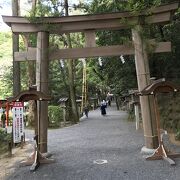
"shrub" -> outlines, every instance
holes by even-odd
[[[0,129],[0,153],[5,153],[6,152],[8,148],[8,144],[11,140],[11,134],[7,134],[5,130],[4,129]]]
[[[61,108],[58,106],[48,106],[48,113],[49,123],[49,127],[54,127],[52,128],[60,127],[60,122],[63,121],[63,112],[62,108]]]
[[[176,133],[175,138],[176,140],[180,140],[180,131],[179,129]]]
[[[1,143],[3,141],[11,141],[11,134],[8,134],[4,129],[0,129],[0,139]]]

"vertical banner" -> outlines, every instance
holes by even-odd
[[[23,136],[24,132],[24,127],[23,112],[23,102],[14,102],[13,105],[13,141],[14,143],[18,143],[21,142],[21,136]]]

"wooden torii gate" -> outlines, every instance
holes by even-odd
[[[150,24],[164,24],[170,21],[172,13],[178,8],[178,3],[171,3],[171,4],[159,6],[153,9],[151,14],[149,16],[144,12],[138,15],[133,15],[129,12],[125,12],[90,15],[82,15],[63,17],[37,17],[34,22],[30,22],[27,18],[21,17],[3,16],[3,21],[11,27],[13,33],[37,33],[37,48],[28,48],[28,51],[24,52],[15,52],[14,57],[15,61],[36,60],[36,80],[37,90],[48,94],[48,78],[49,60],[64,59],[70,59],[105,56],[131,55],[135,54],[135,60],[138,84],[138,90],[140,91],[150,84],[150,75],[146,48],[141,37],[139,32],[135,29],[132,29],[132,38],[133,42],[132,45],[117,45],[97,47],[95,41],[95,32],[102,30],[118,30],[128,28],[130,27],[121,21],[125,19],[128,22],[139,26],[143,26],[140,23],[142,19]],[[144,131],[145,146],[148,148],[156,148],[158,145],[158,139],[155,120],[155,114],[151,97],[140,97],[140,102],[142,111],[142,115]],[[85,34],[86,44],[84,48],[60,49],[50,49],[48,44],[49,40],[49,34],[54,34],[73,33],[75,32],[82,32]],[[40,152],[47,152],[47,143],[41,143],[47,140],[47,124],[48,120],[47,109],[48,105],[47,102],[42,102],[39,108],[43,112],[40,116],[43,123],[43,128],[40,130],[45,133],[40,136]],[[171,42],[160,42],[156,44],[155,53],[166,52],[171,52]]]

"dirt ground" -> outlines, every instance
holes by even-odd
[[[16,167],[20,166],[20,162],[23,160],[26,160],[30,155],[32,151],[33,153],[33,145],[28,143],[26,143],[23,147],[23,149],[19,148],[21,147],[15,148],[12,150],[12,156],[10,157],[8,157],[8,154],[1,155],[0,158],[0,168],[1,166],[0,175],[0,180],[4,180],[6,176],[7,176],[13,173],[15,169],[15,167]]]
[[[175,134],[169,133],[169,139],[171,143],[176,145],[179,146],[180,146],[180,141],[175,140]]]
[[[26,142],[26,143],[23,147],[23,149],[19,148],[21,147],[15,148],[13,149],[12,153],[12,157],[8,157],[8,155],[6,154],[0,156],[0,168],[1,166],[0,175],[0,180],[4,180],[6,176],[7,176],[13,173],[16,167],[20,166],[20,162],[27,159],[31,154],[33,152],[34,146],[32,143]],[[179,146],[180,146],[180,141],[176,141],[175,138],[174,134],[167,134],[169,135],[169,139],[171,143],[176,145]]]

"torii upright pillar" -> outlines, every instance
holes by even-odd
[[[37,91],[40,91],[46,94],[50,94],[48,92],[48,77],[49,57],[48,53],[49,39],[49,33],[47,32],[38,32],[37,38],[37,42],[36,67],[36,79]],[[38,126],[38,135],[39,133],[38,142],[38,146],[41,153],[43,153],[47,152],[47,139],[48,119],[48,102],[46,101],[42,101],[44,102],[39,101],[37,104],[38,116],[39,121]]]
[[[146,148],[153,149],[157,148],[158,146],[158,138],[156,124],[155,112],[154,108],[153,101],[152,97],[142,96],[140,97],[140,101],[142,116],[143,125],[144,133],[145,144]],[[135,54],[135,60],[136,70],[138,85],[138,90],[141,91],[148,85],[150,84],[150,76],[148,60],[146,49],[146,47],[139,32],[135,29],[132,29],[132,36],[134,44]],[[137,28],[141,28],[140,24]]]

